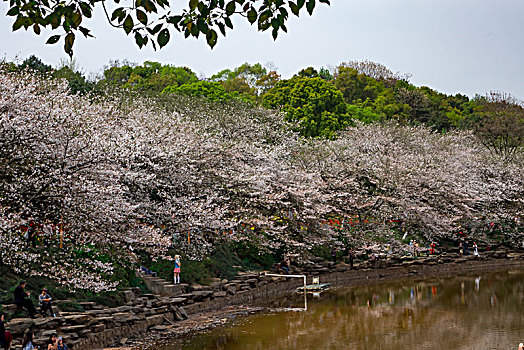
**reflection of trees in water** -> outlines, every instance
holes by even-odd
[[[401,283],[335,290],[322,294],[320,299],[309,299],[310,312],[284,312],[271,315],[259,315],[251,318],[244,325],[220,332],[222,336],[213,338],[208,348],[219,349],[300,349],[345,349],[425,349],[514,348],[524,328],[524,285],[522,281],[523,274],[500,273],[481,277],[476,286],[475,277],[436,280],[417,283]],[[301,296],[280,299],[279,306],[300,306]],[[197,348],[204,348],[201,343]]]

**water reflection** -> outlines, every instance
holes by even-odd
[[[440,349],[517,349],[519,343],[524,340],[524,271],[512,271],[487,275],[428,280],[420,282],[391,283],[365,287],[338,289],[323,293],[320,298],[309,298],[309,312],[284,312],[252,316],[235,325],[174,343],[165,349]],[[303,300],[299,295],[276,300],[272,307],[297,307]]]

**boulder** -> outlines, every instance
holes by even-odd
[[[245,283],[248,283],[251,287],[255,287],[258,282],[258,279],[256,278],[249,278],[251,279],[247,279],[246,278]]]
[[[70,326],[62,327],[60,330],[61,333],[72,333],[84,330],[87,327],[84,325],[76,325],[74,326]]]
[[[213,295],[214,298],[226,297],[227,293],[228,292],[222,291],[217,291],[219,292],[215,292]]]
[[[134,292],[130,290],[126,290],[125,292],[124,290],[124,295],[126,299],[127,300],[125,301],[132,302],[136,300],[136,296]]]
[[[89,320],[89,315],[85,314],[74,314],[72,315],[68,315],[63,317],[66,323],[66,324],[73,325],[79,325],[87,323]]]
[[[91,332],[94,333],[99,333],[105,330],[106,328],[105,324],[97,324],[91,327]]]
[[[115,323],[114,317],[112,316],[108,316],[104,317],[100,317],[96,319],[99,323],[103,323],[107,325],[111,325]]]
[[[113,314],[114,321],[120,323],[129,323],[134,321],[138,319],[137,318],[135,315],[135,314],[128,312],[124,312],[120,313],[117,313]]]
[[[206,299],[212,296],[214,292],[210,291],[196,291],[191,294],[193,294],[193,298],[192,299],[198,302]]]
[[[187,319],[187,316],[184,312],[184,314],[181,312],[179,307],[173,306],[172,308],[173,318],[177,321],[181,321]]]
[[[13,335],[13,336],[17,336],[24,335],[27,330],[34,325],[34,320],[30,318],[20,318],[18,319],[14,319],[5,324],[6,330],[10,331]]]
[[[116,313],[123,313],[130,312],[131,309],[130,306],[119,306],[121,307],[117,307],[113,309],[115,312]]]
[[[231,284],[226,284],[224,287],[225,290],[228,294],[233,295],[236,293],[237,289],[235,285]]]
[[[170,301],[171,305],[176,305],[176,306],[184,304],[187,300],[187,298],[179,297],[175,298],[171,298]]]

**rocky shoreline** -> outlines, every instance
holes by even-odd
[[[51,333],[58,332],[72,349],[96,349],[111,346],[132,346],[137,349],[147,347],[128,339],[151,339],[151,334],[160,334],[156,338],[177,336],[193,330],[201,330],[221,325],[231,318],[259,311],[254,305],[263,301],[267,301],[290,292],[303,283],[303,279],[279,277],[270,277],[254,273],[244,273],[229,281],[215,279],[210,286],[179,286],[179,293],[174,296],[163,296],[155,294],[141,294],[137,288],[126,291],[127,305],[109,309],[93,303],[84,303],[84,313],[72,313],[62,312],[60,317],[34,320],[27,318],[14,319],[7,323],[6,328],[16,337],[13,346],[18,346],[25,331],[31,327],[35,332],[35,344],[43,345]],[[344,264],[337,265],[318,259],[297,267],[296,273],[302,273],[306,275],[310,284],[313,276],[319,276],[322,283],[330,283],[335,286],[352,286],[374,284],[403,279],[420,279],[451,276],[458,274],[524,268],[524,253],[495,251],[482,253],[480,257],[470,256],[463,257],[453,253],[444,253],[440,255],[413,259],[409,257],[393,256],[384,259],[357,264],[354,269]]]

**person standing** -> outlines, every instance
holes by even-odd
[[[331,251],[332,256],[335,266],[337,263],[337,249],[334,245]]]
[[[11,348],[12,338],[12,336],[10,332],[5,330],[4,321],[4,314],[0,314],[0,344],[1,348],[7,350]]]
[[[464,250],[464,255],[469,255],[469,249],[468,240],[466,239],[464,239],[464,246],[463,244]]]
[[[25,307],[27,310],[31,318],[35,318],[36,310],[32,301],[30,298],[30,293],[25,291],[24,289],[26,285],[26,281],[21,281],[14,291],[14,303],[20,308]]]
[[[435,242],[432,242],[430,246],[431,247],[430,252],[431,255],[434,255],[435,253],[435,249],[436,245]]]
[[[479,254],[478,249],[476,242],[473,242],[474,256],[477,256],[478,258]]]
[[[27,232],[27,240],[28,248],[30,244],[33,248],[36,248],[37,233],[37,229],[36,224],[33,220],[31,220],[28,227]]]
[[[351,271],[354,267],[353,268],[354,260],[354,252],[352,248],[349,252],[349,257],[350,267]]]
[[[43,287],[42,292],[39,296],[39,302],[41,310],[40,311],[43,317],[46,317],[47,310],[49,310],[51,316],[55,317],[54,313],[53,312],[51,302],[52,298],[51,297],[48,293],[48,289],[44,288]]]
[[[174,284],[179,284],[180,282],[181,264],[180,255],[175,255],[175,259],[174,276]]]

